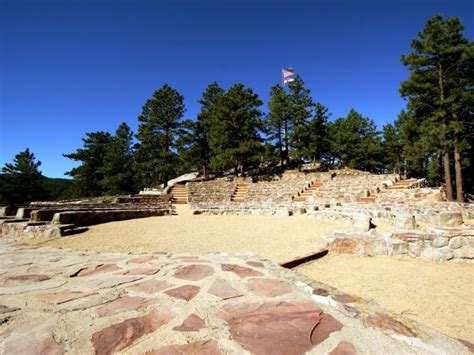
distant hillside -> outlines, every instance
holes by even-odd
[[[58,178],[52,178],[44,177],[44,188],[49,192],[51,200],[57,200],[70,198],[72,186],[74,185],[74,180],[70,179]]]
[[[48,200],[53,200],[72,199],[77,197],[74,186],[74,179],[57,178],[53,178],[43,177],[43,185],[44,189],[48,192]],[[0,196],[1,194],[1,185],[0,187]],[[6,174],[0,174],[1,176]]]

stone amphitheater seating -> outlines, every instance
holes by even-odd
[[[114,221],[163,215],[172,213],[171,203],[168,196],[151,196],[142,195],[138,196],[128,196],[116,198],[113,203],[67,202],[60,203],[42,202],[34,202],[29,205],[19,206],[5,206],[0,211],[0,223],[2,235],[9,235],[16,238],[25,237],[32,238],[43,237],[60,236],[82,231],[84,226]]]

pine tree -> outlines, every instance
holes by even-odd
[[[384,155],[384,161],[385,165],[390,172],[401,174],[403,157],[402,154],[403,147],[398,127],[396,125],[388,124],[383,126],[382,132],[383,136],[383,141],[382,143]]]
[[[455,156],[455,169],[457,200],[463,201],[462,162],[460,158],[468,145],[468,141],[465,135],[465,127],[472,119],[472,105],[473,97],[472,88],[474,83],[473,58],[473,44],[462,33],[463,27],[459,19],[449,17],[444,20],[441,14],[429,19],[424,28],[412,42],[412,52],[402,56],[401,61],[409,69],[410,77],[401,84],[400,91],[401,95],[408,100],[407,106],[410,112],[421,120],[421,129],[427,136],[426,142],[433,142],[436,153],[442,157],[443,166],[447,197],[449,201],[453,199],[451,164],[453,152]],[[465,102],[470,102],[467,107]]]
[[[331,153],[335,161],[347,167],[364,170],[372,172],[379,172],[383,170],[382,157],[383,154],[380,136],[376,129],[374,121],[364,117],[352,108],[346,117],[339,118],[330,124],[329,127],[332,144]]]
[[[83,143],[83,147],[70,154],[62,154],[67,158],[80,162],[79,166],[72,169],[68,172],[66,174],[73,177],[76,181],[76,193],[80,194],[80,196],[86,197],[101,196],[103,193],[103,187],[100,182],[104,179],[104,174],[103,170],[105,157],[110,144],[113,138],[108,132],[99,131],[97,132],[86,133],[86,138],[82,139]]]
[[[267,105],[269,111],[265,121],[265,131],[268,137],[267,138],[270,143],[273,143],[275,148],[278,152],[279,159],[282,166],[287,162],[289,150],[289,144],[290,132],[292,128],[291,113],[291,105],[290,98],[281,85],[276,85],[271,88],[270,95],[270,100]]]
[[[133,133],[126,123],[122,122],[117,129],[107,146],[103,159],[103,165],[99,170],[104,175],[100,183],[103,193],[110,195],[129,194],[137,191],[134,170],[134,166]]]
[[[259,132],[263,127],[263,123],[261,119],[262,113],[258,108],[263,104],[256,94],[249,88],[245,88],[243,84],[236,84],[229,89],[217,102],[215,114],[210,131],[211,167],[217,170],[222,171],[235,168],[235,172],[240,171],[241,175],[244,175],[247,168],[258,161],[259,157],[259,152],[262,150],[261,139]]]
[[[303,159],[311,153],[308,150],[310,140],[309,121],[313,114],[314,107],[315,105],[310,95],[310,90],[304,87],[304,82],[298,75],[293,82],[288,85],[291,110],[291,116],[292,130],[290,134],[290,148],[291,146],[290,156],[296,159],[300,171],[301,165]]]
[[[314,162],[318,161],[325,157],[327,157],[330,151],[330,141],[328,127],[328,120],[330,116],[329,110],[324,105],[320,103],[316,103],[314,111],[314,116],[308,124],[309,137],[308,146],[306,157]]]
[[[162,183],[166,186],[168,179],[176,175],[177,167],[179,160],[176,152],[177,144],[182,125],[181,119],[185,111],[184,99],[176,90],[165,84],[165,85],[155,92],[151,98],[147,100],[138,119],[140,123],[136,137],[139,141],[136,156],[137,164],[137,168],[140,174],[140,180],[142,187],[151,186],[156,186]]]
[[[203,93],[202,98],[198,101],[201,105],[201,109],[196,121],[186,120],[183,124],[184,131],[179,142],[179,153],[181,160],[183,166],[190,170],[197,169],[201,170],[205,179],[208,176],[211,157],[211,153],[209,144],[211,127],[216,120],[215,115],[216,110],[219,100],[224,94],[224,90],[215,82],[209,85]]]
[[[3,203],[21,203],[46,199],[48,195],[43,185],[43,177],[39,169],[41,162],[36,160],[35,156],[27,149],[21,152],[16,155],[12,164],[8,163],[2,168],[2,175],[0,175],[0,201]]]

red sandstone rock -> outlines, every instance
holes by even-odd
[[[65,346],[56,342],[52,334],[55,324],[51,320],[50,322],[40,323],[31,325],[29,324],[23,327],[15,329],[4,341],[4,354],[11,354],[34,355],[40,354],[55,355],[65,354]]]
[[[113,264],[101,264],[93,266],[92,266],[80,269],[70,276],[73,277],[81,277],[95,275],[95,274],[108,272],[118,270],[120,269],[117,265]]]
[[[165,324],[172,320],[175,316],[175,309],[160,308],[162,309],[156,309],[144,316],[135,318],[128,319],[120,323],[112,325],[94,333],[92,337],[92,342],[96,354],[99,355],[111,354],[121,350],[131,345],[137,339],[144,335],[155,331]]]
[[[389,330],[393,331],[400,334],[410,337],[415,337],[416,335],[412,330],[407,327],[401,322],[394,319],[388,315],[377,313],[379,314],[369,316],[362,322],[367,326]]]
[[[211,266],[207,265],[202,265],[194,264],[188,266],[182,267],[176,270],[174,277],[191,281],[198,281],[214,274],[214,270]]]
[[[221,279],[216,279],[211,286],[207,292],[223,299],[227,299],[237,297],[242,295],[242,294],[229,285],[225,280]]]
[[[100,317],[112,315],[124,311],[133,310],[147,305],[151,303],[154,299],[139,297],[133,297],[125,296],[127,297],[122,297],[112,301],[109,303],[97,309],[96,312]]]
[[[268,297],[274,297],[279,296],[293,292],[293,288],[288,284],[282,281],[274,279],[254,279],[249,281],[249,287],[250,291],[259,296]]]
[[[114,287],[119,285],[136,281],[141,279],[141,277],[131,276],[110,276],[108,277],[103,277],[89,280],[85,282],[81,283],[79,287],[83,289],[98,289],[109,288]]]
[[[329,295],[329,291],[325,289],[321,288],[317,288],[315,289],[314,289],[312,293],[315,295],[319,295],[325,297],[327,297]]]
[[[349,342],[345,341],[341,341],[336,347],[336,348],[329,353],[329,355],[357,355],[357,352],[353,344]]]
[[[52,293],[40,295],[37,296],[38,298],[53,304],[60,304],[73,300],[85,297],[92,295],[97,294],[96,292],[90,292],[70,291],[66,291],[62,292]]]
[[[221,265],[222,271],[229,271],[233,272],[241,278],[243,278],[251,276],[260,276],[263,274],[259,272],[250,268],[243,267],[235,264],[223,264]]]
[[[174,286],[174,285],[169,283],[165,281],[155,280],[149,280],[130,286],[128,289],[132,291],[152,294],[153,293],[157,293],[161,291]]]
[[[271,302],[261,303],[245,303],[225,306],[218,312],[218,316],[226,321],[229,326],[232,338],[239,343],[247,350],[255,354],[301,354],[307,351],[320,340],[324,340],[329,334],[342,326],[337,320],[324,314],[321,309],[312,302]]]
[[[201,329],[205,327],[205,323],[203,319],[198,316],[194,314],[190,314],[184,321],[180,326],[176,327],[173,328],[173,330],[185,332],[199,331]]]
[[[330,243],[328,247],[330,252],[339,253],[347,253],[361,255],[387,255],[387,247],[386,242],[383,238],[378,239],[374,238],[366,238],[358,236],[350,237],[352,236],[345,236],[343,237],[336,237],[333,242]]]
[[[470,352],[473,353],[474,353],[474,344],[468,341],[461,339],[456,339],[458,340],[466,347],[467,347]]]
[[[128,270],[123,273],[123,275],[153,275],[157,273],[160,269],[160,267],[154,267],[152,268],[136,268]]]
[[[192,285],[185,285],[165,292],[163,292],[170,296],[175,298],[182,299],[188,301],[192,299],[199,293],[200,289],[200,287]]]
[[[263,268],[264,266],[264,264],[260,262],[252,261],[247,261],[247,264],[251,266],[256,267]]]
[[[322,342],[328,338],[331,333],[341,330],[344,326],[340,322],[330,315],[325,313],[321,314],[320,322],[316,325],[311,334],[311,344],[318,344]]]
[[[12,276],[7,278],[7,281],[30,282],[37,282],[44,281],[50,279],[49,277],[45,275],[34,274],[30,274],[28,275],[24,275]]]
[[[180,345],[174,345],[166,346],[160,349],[145,353],[147,355],[181,355],[185,354],[192,355],[222,355],[223,353],[219,348],[219,346],[217,342],[213,340],[209,340],[205,341],[198,341],[193,343]]]

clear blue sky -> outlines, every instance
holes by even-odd
[[[400,0],[228,1],[184,1],[0,0],[0,166],[12,160],[15,154],[29,147],[42,162],[42,171],[46,176],[60,177],[75,164],[61,155],[74,151],[82,145],[81,139],[86,132],[102,130],[113,132],[120,122],[125,121],[136,131],[138,115],[145,101],[155,90],[167,82],[184,96],[187,110],[184,118],[194,118],[199,109],[197,102],[206,86],[214,80],[226,88],[237,82],[250,86],[266,103],[270,87],[280,81],[280,69],[292,66],[303,77],[315,100],[327,105],[335,118],[345,115],[351,107],[374,120],[379,127],[394,120],[404,104],[398,93],[399,82],[408,76],[400,61],[400,55],[409,52],[411,41],[430,17],[438,13],[460,17],[466,28],[465,33],[472,41],[474,30],[474,2],[470,0]]]

